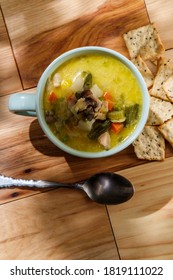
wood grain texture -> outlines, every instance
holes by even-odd
[[[62,151],[49,141],[43,132],[36,118],[20,116],[12,113],[8,111],[8,96],[0,97],[1,106],[0,115],[0,141],[1,145],[0,152],[0,172],[5,175],[17,178],[31,179],[38,179],[65,182],[74,182],[84,180],[96,173],[104,171],[110,171],[115,172],[123,169],[143,164],[147,161],[137,159],[134,153],[133,147],[131,146],[118,154],[108,157],[103,160],[93,159],[84,159],[69,155]],[[0,204],[19,199],[22,197],[29,196],[37,193],[38,192],[24,189],[16,189],[6,190],[4,189],[0,191]],[[166,146],[166,158],[173,156],[172,148],[168,143]],[[35,88],[23,92],[35,92]]]
[[[59,149],[49,141],[43,132],[36,118],[29,117],[25,117],[13,114],[8,111],[8,96],[0,97],[0,101],[2,106],[0,112],[0,139],[1,144],[0,153],[0,170],[2,174],[17,178],[28,178],[69,182],[74,182],[83,180],[87,178],[91,175],[101,171],[115,171],[121,169],[125,162],[128,167],[138,162],[134,155],[132,147],[121,153],[121,158],[119,155],[106,158],[98,163],[98,159],[83,159],[69,155]],[[8,201],[15,200],[27,195],[35,194],[35,191],[12,189],[10,190],[1,190],[0,203],[5,203]],[[30,90],[24,92],[34,92],[36,89]]]
[[[20,200],[0,206],[0,222],[1,226],[0,235],[0,259],[24,259],[22,260],[31,259],[38,260],[47,259],[47,260],[54,259],[59,260],[76,259],[80,260],[89,259],[96,260],[107,259],[119,259],[105,208],[105,207],[89,201],[84,194],[76,191],[59,189]]]
[[[155,22],[161,38],[166,49],[168,49],[173,48],[173,39],[172,41],[173,35],[173,22],[172,18],[173,12],[173,1],[171,0],[164,0],[166,1],[160,0],[145,0],[147,10],[149,15],[150,21]]]
[[[108,209],[111,221],[115,234],[121,258],[126,259],[173,259],[173,233],[172,235],[173,223],[173,174],[172,170],[173,166],[173,157],[161,163],[159,162],[155,162],[132,168],[121,171],[120,174],[129,178],[134,185],[136,190],[134,197],[128,202],[124,204],[116,206],[109,206]]]
[[[0,43],[1,75],[0,120],[0,172],[6,175],[18,178],[52,180],[67,182],[75,182],[84,180],[95,173],[102,171],[108,171],[117,172],[127,177],[134,183],[136,190],[135,196],[128,202],[121,205],[105,207],[92,202],[81,192],[63,189],[55,190],[47,190],[43,192],[20,189],[0,190],[0,259],[119,259],[115,242],[116,240],[121,259],[173,259],[173,239],[172,235],[173,221],[173,202],[172,198],[173,190],[172,184],[173,152],[172,148],[167,142],[166,147],[166,155],[167,159],[163,162],[154,162],[150,163],[137,159],[131,146],[120,153],[102,160],[94,159],[84,159],[68,155],[54,146],[46,137],[40,127],[36,118],[19,116],[8,112],[8,96],[2,96],[22,89],[15,62],[16,61],[24,88],[32,88],[28,92],[33,92],[42,72],[53,59],[63,52],[78,46],[91,45],[105,46],[116,50],[128,56],[122,35],[126,31],[155,21],[162,39],[167,49],[172,47],[171,34],[172,19],[170,15],[172,8],[172,1],[136,0],[132,1],[122,0],[118,1],[112,0],[57,1],[35,0],[24,1],[20,0],[1,0],[2,11],[4,18],[0,17],[0,33],[2,39]],[[173,48],[166,51],[168,57],[173,58]]]
[[[127,54],[122,35],[125,31],[139,26],[148,23],[148,17],[145,8],[144,1],[140,0],[129,1],[119,0],[121,1],[110,0],[80,1],[76,0],[72,1],[57,1],[48,1],[44,0],[40,1],[35,1],[31,0],[27,1],[15,0],[1,0],[2,9],[5,16],[7,26],[10,36],[15,55],[22,79],[25,88],[37,86],[36,85],[43,71],[51,61],[64,52],[76,47],[90,45],[95,45],[107,47],[114,49],[122,53]]]
[[[16,65],[13,55],[8,36],[5,26],[2,14],[0,9],[0,96],[4,95],[8,93],[13,93],[11,92],[22,90],[22,87],[20,79]]]

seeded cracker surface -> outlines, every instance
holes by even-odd
[[[159,131],[161,132],[164,137],[171,145],[173,148],[173,118],[172,118],[162,125],[158,127]]]
[[[131,59],[137,57],[138,53],[144,60],[151,59],[155,59],[160,57],[164,51],[165,50],[163,45],[160,39],[160,37],[154,23],[148,25],[140,27],[136,29],[126,32],[123,36]]]
[[[148,115],[147,125],[159,125],[163,124],[163,123],[171,118],[173,114],[173,104],[172,104],[169,102],[156,98],[151,96],[150,99],[149,116]]]
[[[163,84],[163,89],[165,92],[168,98],[172,103],[173,101],[173,76],[170,76]]]
[[[166,93],[163,88],[163,85],[166,80],[173,75],[173,65],[171,60],[165,57],[163,57],[159,60],[158,71],[154,80],[153,88],[152,89],[150,94],[153,96],[154,96],[167,101],[170,101]]]
[[[133,142],[134,150],[136,154],[139,159],[154,160],[164,160],[165,158],[165,141],[163,137],[159,131],[157,127],[151,126],[145,126],[142,133],[141,133],[137,139]]]
[[[137,57],[132,59],[132,61],[138,69],[142,75],[146,83],[148,89],[149,88],[153,85],[154,78],[154,75],[150,70],[145,62],[140,56],[139,54]]]
[[[150,100],[149,114],[148,117],[147,122],[142,132],[139,136],[133,143],[135,155],[140,159],[153,160],[165,160],[165,139],[173,146],[173,62],[165,56],[165,49],[162,43],[159,35],[154,23],[126,32],[123,36],[131,59],[131,60],[141,73],[149,90]],[[153,65],[158,68],[154,69]]]

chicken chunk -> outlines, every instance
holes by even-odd
[[[101,145],[107,150],[110,149],[110,144],[111,138],[110,140],[110,135],[107,131],[105,132],[99,136],[98,140]]]

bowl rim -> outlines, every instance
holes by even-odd
[[[126,57],[120,53],[114,50],[108,48],[96,46],[85,46],[70,50],[62,54],[50,63],[43,73],[38,83],[36,93],[36,110],[39,123],[45,133],[51,142],[52,142],[59,148],[69,154],[80,157],[87,158],[98,158],[110,156],[118,153],[126,148],[133,143],[134,140],[139,136],[143,129],[146,123],[148,117],[149,109],[149,96],[147,87],[143,77],[135,65]],[[79,56],[84,54],[93,53],[102,53],[110,55],[119,60],[131,71],[137,80],[141,90],[142,96],[142,105],[143,103],[141,117],[135,129],[123,142],[109,150],[106,150],[98,152],[88,152],[76,150],[66,145],[57,138],[49,128],[45,120],[44,116],[43,107],[42,103],[44,90],[47,79],[53,71],[62,64],[68,60],[74,57]]]

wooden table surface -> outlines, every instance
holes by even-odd
[[[121,205],[113,206],[100,205],[90,201],[82,192],[66,189],[50,190],[40,192],[23,189],[0,190],[0,259],[93,259],[104,260],[133,259],[173,259],[173,150],[167,142],[166,147],[166,160],[162,162],[149,162],[137,159],[131,146],[117,155],[108,157],[103,160],[93,159],[84,159],[69,155],[55,147],[45,136],[38,123],[37,119],[33,117],[24,117],[10,113],[7,106],[9,95],[15,92],[35,92],[35,88],[42,72],[50,62],[60,54],[75,47],[93,45],[109,47],[129,57],[122,37],[123,33],[151,22],[155,22],[168,56],[173,58],[173,0],[167,0],[109,0],[72,0],[68,1],[54,0],[25,1],[19,0],[0,0],[1,5],[0,18],[0,173],[17,178],[31,179],[55,180],[65,182],[74,182],[83,180],[95,173],[103,171],[115,172],[123,175],[132,181],[135,186],[136,192],[131,200]]]

